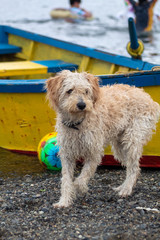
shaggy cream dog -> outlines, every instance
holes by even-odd
[[[59,202],[53,205],[56,207],[67,207],[72,204],[76,196],[77,192],[83,193],[87,192],[89,179],[93,177],[97,167],[101,162],[102,157],[104,153],[104,146],[111,144],[115,158],[124,166],[126,166],[126,178],[122,185],[114,189],[120,196],[124,197],[130,195],[135,184],[140,171],[139,164],[139,160],[142,155],[143,147],[151,138],[152,132],[156,128],[156,124],[160,116],[160,108],[159,104],[153,101],[150,96],[141,89],[121,84],[117,84],[110,86],[99,87],[99,79],[91,74],[85,73],[75,73],[65,70],[46,81],[47,96],[53,109],[57,111],[57,120],[56,129],[58,133],[58,144],[61,148],[59,153],[62,164],[62,172],[61,195]],[[84,165],[80,174],[77,178],[74,178],[74,171],[76,162],[79,158],[84,159]]]

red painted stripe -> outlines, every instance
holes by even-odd
[[[143,156],[140,161],[140,166],[143,167],[160,168],[160,156]],[[102,158],[102,162],[101,165],[104,166],[121,166],[119,162],[115,160],[113,156],[111,155],[106,155]],[[16,153],[30,155],[35,155],[36,157],[37,153],[36,151],[31,151],[15,150],[11,150],[11,151]]]
[[[36,151],[29,151],[25,150],[27,151],[23,150],[9,150],[12,152],[20,154],[31,155],[35,155],[36,157],[37,153]]]
[[[140,161],[140,166],[143,167],[160,168],[160,156],[143,156]],[[108,166],[120,166],[120,163],[117,161],[116,161],[112,155],[105,155],[102,160],[102,161],[101,165]]]

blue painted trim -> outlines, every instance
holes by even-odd
[[[8,54],[21,52],[21,48],[16,46],[4,43],[0,43],[0,54]]]
[[[38,93],[45,92],[44,87],[46,79],[28,80],[2,80],[4,79],[0,80],[0,92],[3,93]]]
[[[74,71],[75,70],[78,68],[78,65],[71,63],[66,62],[59,60],[44,60],[42,61],[31,61],[39,64],[40,64],[47,67],[48,68],[48,72],[53,72],[53,73],[61,71],[65,69],[66,70]]]
[[[124,84],[133,85],[137,87],[156,86],[160,86],[160,71],[145,71],[147,72],[142,72],[129,74],[121,75],[108,75],[98,76],[101,80],[101,85]],[[46,79],[28,80],[5,80],[1,79],[0,82],[0,92],[3,93],[38,93],[45,92],[44,87]]]
[[[147,72],[129,73],[131,74],[119,75],[113,75],[99,76],[101,80],[100,84],[101,86],[109,84],[109,85],[116,84],[127,84],[133,86],[133,85],[137,87],[157,86],[160,86],[160,71],[145,71]]]
[[[101,51],[95,49],[82,46],[52,38],[46,37],[38,34],[32,33],[18,29],[7,26],[4,26],[4,31],[7,33],[14,34],[28,39],[46,44],[59,48],[74,52],[97,59],[108,62],[118,65],[134,69],[141,70],[151,70],[152,67],[157,65],[151,63],[147,63],[140,60],[130,58],[118,55],[116,55]]]
[[[8,34],[5,30],[5,26],[1,25],[3,26],[0,26],[0,43],[4,43],[8,44]]]

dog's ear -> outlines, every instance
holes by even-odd
[[[94,102],[96,102],[99,98],[100,94],[99,79],[99,78],[94,76],[94,75],[88,73],[84,73],[86,78],[87,78],[89,83],[91,84],[93,91]]]
[[[63,71],[59,73],[54,77],[49,78],[46,82],[45,88],[47,91],[47,100],[48,98],[50,105],[54,108],[52,109],[56,109],[58,107],[59,101],[59,90],[61,87],[66,74],[70,71],[63,70],[65,71]]]

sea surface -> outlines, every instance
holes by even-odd
[[[65,0],[47,0],[43,1],[37,0],[1,0],[0,15],[0,24],[8,25],[38,33],[59,39],[102,50],[121,55],[129,56],[126,50],[126,45],[129,40],[128,27],[126,16],[126,8],[123,0],[114,0],[110,1],[102,0],[97,1],[89,0],[83,0],[81,6],[86,9],[92,12],[94,19],[93,21],[85,21],[75,24],[69,23],[63,20],[52,20],[50,16],[50,11],[55,8],[69,8],[69,1]],[[160,20],[158,21],[155,16],[154,20],[153,35],[152,41],[145,43],[145,49],[143,55],[143,60],[158,64],[160,64]],[[157,12],[160,16],[160,2],[159,0],[155,7],[155,15]],[[118,18],[122,14],[124,18]]]
[[[102,0],[96,1],[90,0],[82,1],[82,7],[92,12],[94,19],[93,21],[84,21],[80,23],[72,24],[74,23],[69,23],[63,20],[53,20],[50,16],[50,11],[55,8],[69,8],[69,1],[63,0],[56,1],[54,0],[47,0],[43,1],[37,0],[1,0],[0,15],[0,25],[7,25],[26,30],[59,39],[98,49],[112,53],[127,56],[129,56],[126,50],[126,46],[129,40],[128,27],[126,16],[126,9],[123,0],[114,0],[110,1]],[[38,173],[43,171],[36,157],[19,155],[0,149],[0,177],[5,175],[8,176],[23,174]],[[144,43],[145,49],[142,58],[146,61],[152,62],[160,65],[160,21],[154,18],[153,37],[152,41]],[[160,13],[160,2],[159,0],[155,8],[155,13]],[[123,18],[118,17],[122,14]]]

